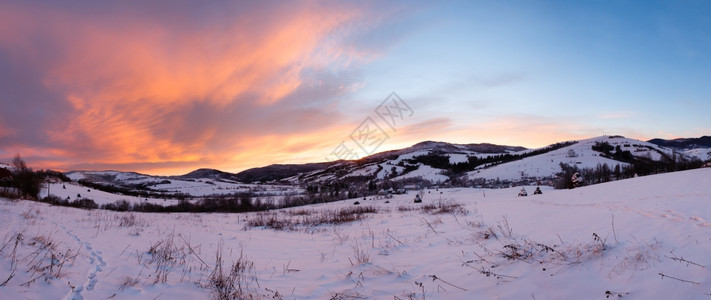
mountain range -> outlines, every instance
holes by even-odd
[[[326,184],[363,185],[372,182],[398,182],[402,185],[423,183],[457,185],[465,181],[472,184],[491,186],[495,184],[528,184],[534,182],[551,184],[565,165],[578,170],[593,169],[603,165],[611,169],[637,169],[634,173],[641,175],[671,171],[675,168],[683,168],[684,163],[709,161],[711,157],[711,137],[705,136],[700,138],[667,140],[655,139],[646,142],[619,136],[602,136],[583,140],[563,142],[536,149],[514,146],[487,144],[459,144],[431,141],[420,142],[410,147],[378,153],[361,159],[301,164],[275,164],[263,167],[249,169],[238,173],[231,173],[213,169],[199,169],[183,175],[164,177],[122,172],[75,171],[66,173],[73,179],[107,183],[146,182],[170,179],[175,180],[194,181],[199,179],[239,183],[274,183],[294,185]]]

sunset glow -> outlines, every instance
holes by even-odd
[[[711,16],[709,3],[649,3],[633,9],[617,3],[548,3],[448,2],[439,5],[409,2],[233,1],[203,3],[198,1],[144,2],[137,3],[93,1],[3,1],[0,10],[0,162],[9,162],[17,152],[36,168],[134,171],[162,175],[182,174],[198,168],[214,168],[230,172],[277,163],[320,162],[394,90],[416,113],[395,129],[379,151],[405,147],[428,139],[467,144],[485,142],[533,147],[605,134],[620,134],[639,139],[700,136],[711,134],[711,83]]]

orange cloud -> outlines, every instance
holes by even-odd
[[[59,149],[60,161],[43,160],[45,165],[73,167],[151,165],[151,170],[217,162],[236,166],[231,155],[238,150],[253,156],[250,160],[260,159],[267,163],[280,157],[264,154],[278,150],[292,156],[325,142],[319,140],[330,128],[322,129],[329,121],[338,124],[338,113],[305,107],[304,103],[327,108],[326,101],[350,87],[339,82],[324,95],[323,83],[304,76],[305,70],[338,69],[361,58],[353,53],[337,49],[333,34],[375,15],[362,8],[345,3],[321,3],[314,1],[281,2],[277,5],[264,5],[260,3],[219,3],[197,7],[193,3],[177,1],[175,7],[131,7],[126,4],[91,4],[86,7],[16,3],[0,4],[0,53],[28,63],[41,88],[51,95],[52,107],[61,107],[61,111],[39,129],[46,138],[38,136],[45,150]],[[260,141],[252,148],[243,148],[242,143],[252,140]],[[0,136],[13,131],[2,129]],[[235,156],[246,161],[245,154]]]

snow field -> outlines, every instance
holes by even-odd
[[[171,180],[171,184],[165,184],[152,187],[154,189],[169,193],[183,193],[198,197],[205,197],[203,196],[250,192],[263,199],[271,198],[273,200],[280,200],[283,196],[302,193],[303,189],[292,186],[266,185],[234,183],[216,182],[212,184],[208,184],[202,181],[185,181]],[[75,182],[50,183],[49,193],[62,199],[67,199],[73,201],[81,199],[90,199],[100,206],[104,204],[116,203],[116,201],[125,200],[132,204],[141,203],[149,203],[161,205],[174,205],[178,203],[178,199],[165,199],[161,198],[141,197],[109,193],[83,186]],[[48,192],[45,185],[40,193],[41,196],[46,196]]]
[[[493,190],[464,188],[458,189],[423,190],[423,204],[412,203],[415,192],[385,200],[356,199],[260,213],[238,214],[164,214],[128,213],[55,207],[36,202],[0,200],[0,284],[14,274],[0,289],[0,299],[162,299],[204,299],[217,297],[213,283],[217,250],[221,249],[224,275],[229,273],[233,263],[240,262],[235,282],[244,294],[260,298],[306,299],[573,299],[601,299],[622,296],[626,299],[703,299],[711,297],[711,205],[710,168],[623,180],[571,190],[543,189],[543,194],[532,196],[535,186],[526,186],[529,197],[515,197],[521,187]],[[368,211],[349,222],[326,223],[330,218],[357,208]],[[250,225],[260,218],[293,225],[280,229]],[[62,271],[54,277],[45,266],[63,263]],[[51,251],[41,251],[43,239],[56,247]],[[17,234],[23,237],[14,248]]]

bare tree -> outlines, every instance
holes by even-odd
[[[32,199],[37,199],[43,180],[42,176],[35,172],[30,168],[29,168],[19,154],[14,157],[12,164],[13,164],[13,184],[20,192],[22,197]]]

